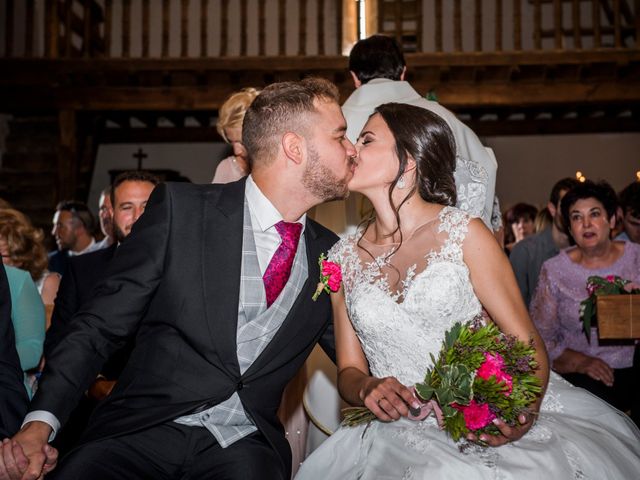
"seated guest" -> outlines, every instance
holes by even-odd
[[[98,249],[107,248],[112,245],[114,241],[113,230],[113,210],[111,200],[111,186],[104,188],[99,197],[98,210],[99,223],[101,231],[104,237],[98,244]]]
[[[552,218],[551,226],[535,235],[529,236],[514,246],[509,257],[517,282],[525,303],[528,307],[537,285],[539,273],[543,263],[548,259],[558,254],[561,249],[569,246],[569,239],[562,222],[560,203],[567,191],[580,184],[575,178],[567,177],[556,182],[551,191],[549,201],[546,208]]]
[[[44,236],[42,231],[33,227],[29,219],[19,211],[12,209],[0,209],[0,253],[2,257],[3,263],[29,272],[45,305],[53,305],[60,281],[60,274],[47,271],[48,258],[43,242]]]
[[[622,211],[622,222],[624,230],[616,239],[627,240],[636,243],[640,243],[640,181],[635,181],[623,189],[620,193],[619,198]]]
[[[99,249],[93,235],[95,228],[95,218],[84,202],[63,201],[58,204],[54,215],[52,233],[58,246],[58,250],[49,254],[49,270],[63,275],[69,257],[84,254]]]
[[[19,358],[17,354],[13,327],[11,321],[11,300],[9,286],[4,267],[0,262],[0,439],[14,435],[18,430],[27,410],[28,398],[23,383],[23,375],[21,370]]]
[[[592,328],[588,339],[582,328],[582,323],[579,318],[580,302],[588,296],[586,289],[587,277],[594,275],[602,276],[615,275],[640,284],[640,245],[629,242],[611,240],[610,234],[615,222],[617,203],[615,192],[608,184],[586,181],[569,191],[562,200],[561,208],[563,220],[576,245],[564,250],[544,263],[540,275],[538,286],[531,304],[530,313],[546,345],[553,369],[573,384],[587,389],[621,410],[631,410],[634,421],[638,423],[638,411],[637,386],[638,372],[633,360],[635,347],[632,341],[607,342],[599,341],[596,328]]]
[[[246,150],[242,142],[242,126],[245,113],[255,98],[260,92],[253,88],[246,88],[231,95],[224,103],[220,109],[216,129],[223,139],[233,147],[233,155],[222,160],[217,166],[212,183],[229,183],[240,179],[250,173],[250,166]]]
[[[553,218],[548,208],[542,208],[538,213],[534,222],[534,230],[536,234],[541,232],[552,226]]]
[[[25,386],[30,397],[33,393],[33,383],[34,377],[27,379],[27,374],[38,367],[42,355],[45,332],[45,311],[43,303],[29,272],[5,265],[10,290],[11,302],[11,318],[15,333],[16,347],[25,379]]]
[[[535,233],[535,221],[537,214],[537,208],[532,205],[524,203],[518,203],[509,209],[505,214],[505,249],[509,254],[516,243]]]
[[[94,287],[105,275],[107,268],[119,245],[130,233],[133,225],[144,211],[148,199],[159,180],[153,175],[144,171],[121,172],[114,181],[110,194],[113,207],[113,232],[116,242],[110,247],[70,259],[66,272],[62,279],[52,318],[52,325],[47,334],[45,344],[45,359],[65,335],[65,331],[73,316],[91,296]],[[88,421],[90,415],[98,402],[109,394],[128,359],[131,349],[131,344],[109,359],[81,402],[71,415],[70,419],[58,435],[53,444],[59,451],[61,455],[66,453],[78,440]]]

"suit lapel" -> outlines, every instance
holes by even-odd
[[[205,302],[205,315],[210,334],[218,356],[220,365],[229,373],[235,377],[240,375],[238,366],[236,341],[242,253],[243,212],[245,183],[244,179],[240,181],[224,185],[221,192],[212,190],[204,203],[203,219],[205,223],[202,247],[204,260],[202,273]]]
[[[301,330],[310,326],[308,316],[299,314],[305,305],[309,305],[319,277],[319,270],[318,259],[320,254],[318,241],[319,236],[312,223],[307,222],[304,233],[304,238],[306,247],[308,270],[308,276],[284,321],[272,340],[266,347],[245,373],[244,378],[257,373],[275,355],[286,347],[289,343],[297,338],[304,338],[304,335],[298,336]]]

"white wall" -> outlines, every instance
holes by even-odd
[[[546,204],[550,190],[555,182],[562,177],[574,176],[578,169],[588,178],[595,180],[605,179],[618,191],[636,179],[636,172],[640,171],[640,133],[611,134],[592,134],[488,137],[481,140],[493,149],[498,161],[497,191],[503,210],[520,201],[542,206]],[[126,144],[104,145],[99,148],[90,194],[89,204],[92,209],[96,209],[99,192],[109,183],[108,169],[136,169],[137,161],[131,156],[141,147],[149,156],[143,162],[143,168],[175,169],[195,183],[209,183],[218,161],[225,156],[225,145],[218,143],[199,143],[195,144]]]
[[[630,133],[590,134],[490,137],[483,139],[484,143],[494,149],[498,162],[497,192],[504,210],[515,203],[522,201],[539,206],[546,204],[552,186],[559,179],[566,176],[574,176],[579,169],[588,178],[594,180],[606,179],[617,192],[636,179],[636,172],[640,170],[640,133]]]
[[[103,145],[99,147],[88,200],[89,206],[96,214],[99,194],[110,182],[109,170],[116,169],[137,169],[137,160],[132,156],[140,147],[148,156],[142,163],[143,169],[172,169],[187,177],[194,183],[209,183],[213,177],[216,165],[225,155],[228,150],[228,146],[222,143],[197,143],[193,144],[115,144]]]

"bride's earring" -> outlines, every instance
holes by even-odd
[[[398,179],[396,183],[396,187],[400,189],[404,189],[406,186],[405,178],[403,173]]]

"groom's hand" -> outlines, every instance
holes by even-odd
[[[474,442],[480,441],[492,447],[497,447],[520,439],[533,425],[534,414],[522,414],[518,417],[519,425],[515,426],[510,426],[501,419],[497,418],[493,420],[494,426],[495,424],[502,434],[500,435],[481,434],[479,437],[471,433],[467,436],[467,440]]]
[[[413,408],[420,408],[420,404],[415,397],[410,389],[400,383],[396,378],[392,377],[378,378],[370,377],[360,393],[360,397],[363,401],[364,405],[382,421],[388,422],[397,420],[401,417],[406,417],[409,413],[409,405]]]
[[[52,428],[44,423],[36,421],[26,424],[11,440],[5,439],[1,445],[0,468],[0,480],[33,480],[38,479],[55,468],[57,460],[57,451],[48,444],[48,438]]]

